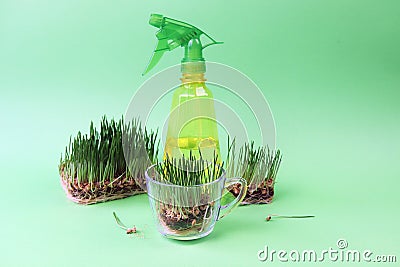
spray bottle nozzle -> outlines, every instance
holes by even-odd
[[[151,59],[143,74],[144,75],[147,73],[158,63],[162,56],[166,51],[170,51],[180,46],[185,47],[185,56],[181,62],[194,62],[205,61],[202,57],[202,50],[207,47],[214,44],[220,44],[223,42],[218,42],[202,31],[193,25],[157,14],[151,14],[149,21],[149,24],[160,29],[156,34],[158,41]],[[211,42],[203,46],[200,41],[200,37],[204,34]]]
[[[160,28],[162,24],[163,16],[159,14],[151,14],[149,21],[149,24],[155,27]]]

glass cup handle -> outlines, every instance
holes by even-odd
[[[225,184],[224,188],[227,188],[235,184],[239,184],[241,185],[239,194],[238,195],[233,201],[226,205],[221,206],[220,208],[220,213],[217,220],[221,219],[227,215],[235,208],[238,206],[245,196],[247,191],[247,184],[246,180],[240,177],[236,177],[238,178],[227,178]],[[222,214],[221,216],[221,213],[224,209],[225,210]]]

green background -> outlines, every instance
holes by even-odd
[[[257,252],[263,248],[292,250],[336,248],[336,240],[346,238],[350,249],[371,249],[375,254],[395,254],[400,262],[399,208],[400,110],[400,1],[277,1],[155,1],[42,1],[0,0],[0,119],[1,125],[0,152],[1,197],[0,248],[0,266],[247,266],[284,265],[278,262],[258,262]],[[80,206],[67,200],[60,185],[57,167],[60,155],[72,134],[80,130],[87,131],[90,120],[98,122],[103,114],[119,118],[124,112],[134,92],[148,78],[141,76],[156,42],[154,29],[147,24],[149,14],[156,12],[192,23],[224,43],[223,47],[208,48],[207,59],[229,65],[247,74],[263,91],[272,109],[277,129],[277,145],[284,153],[274,201],[271,205],[241,207],[219,222],[209,237],[193,242],[178,242],[162,238],[155,229],[146,195],[92,206]],[[111,211],[117,211],[124,222],[145,229],[145,240],[126,235],[114,223]],[[263,221],[269,213],[292,214],[315,214],[316,219]],[[174,51],[160,61],[159,70],[179,62],[182,51]],[[323,265],[351,265],[346,263],[326,261]]]

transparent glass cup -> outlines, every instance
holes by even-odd
[[[247,187],[246,180],[242,178],[226,178],[224,170],[221,176],[213,182],[191,186],[183,186],[166,183],[160,181],[160,176],[153,165],[147,169],[145,174],[147,191],[150,203],[156,222],[159,232],[163,235],[169,238],[181,240],[188,240],[197,239],[206,236],[211,233],[216,222],[231,212],[243,199],[246,194]],[[235,184],[240,184],[240,191],[237,197],[232,201],[225,205],[221,205],[221,200],[224,190]]]

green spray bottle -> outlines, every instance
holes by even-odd
[[[160,29],[156,34],[158,42],[151,59],[143,75],[149,72],[159,61],[162,56],[166,51],[170,51],[178,47],[184,47],[184,57],[181,62],[182,83],[175,91],[173,95],[172,105],[168,125],[168,129],[164,151],[164,156],[181,158],[183,155],[187,157],[191,154],[197,158],[201,155],[203,159],[210,160],[214,159],[215,154],[221,159],[216,118],[215,116],[214,101],[212,93],[206,86],[204,75],[206,68],[205,61],[203,57],[203,49],[211,45],[223,43],[216,41],[208,35],[193,25],[157,14],[151,14],[149,24]],[[200,38],[203,35],[211,41],[207,45],[202,45]]]

